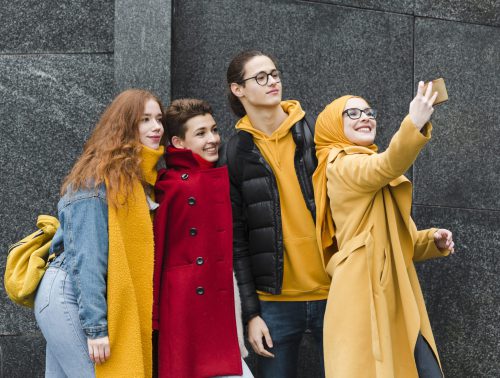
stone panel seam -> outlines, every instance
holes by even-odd
[[[476,22],[468,22],[461,20],[457,20],[442,18],[430,16],[427,16],[415,14],[414,17],[420,19],[425,19],[441,21],[448,22],[470,25],[476,25],[498,29],[500,28],[500,25],[496,25],[480,23]]]
[[[357,7],[352,5],[338,4],[331,3],[320,0],[296,0],[297,3],[302,3],[323,4],[331,6],[363,10],[368,11],[373,11],[383,13],[411,16],[420,18],[437,20],[455,22],[459,23],[475,25],[488,26],[496,28],[499,28],[500,26],[498,25],[489,24],[477,22],[469,22],[461,20],[450,19],[441,17],[436,17],[415,13],[415,1],[413,8],[414,8],[412,13],[407,13],[392,11],[370,8]]]
[[[177,11],[177,0],[171,0],[171,6],[170,39],[170,85],[169,98],[173,100],[173,75],[172,75],[174,63],[174,52],[177,46],[175,45],[176,39],[174,38],[176,29],[175,24],[176,17]]]
[[[320,0],[296,0],[296,2],[301,3],[305,3],[322,4],[326,5],[331,6],[346,8],[362,10],[367,11],[371,11],[383,13],[402,15],[409,16],[413,16],[413,12],[411,13],[407,13],[392,11],[385,10],[372,8],[365,8],[357,6],[351,5],[342,4],[338,4],[327,2]]]
[[[412,69],[412,74],[411,72],[412,79],[412,83],[410,97],[412,100],[415,92],[415,74],[416,68],[415,50],[416,40],[415,42],[416,34],[416,18],[412,17],[412,54],[412,62],[413,60]],[[415,162],[411,165],[412,177],[412,194],[415,198],[416,185],[416,181],[417,179],[416,175]],[[414,1],[414,8],[415,6],[415,0]]]
[[[4,364],[3,349],[1,345],[0,346],[0,377],[4,377]]]
[[[56,55],[114,55],[114,52],[104,51],[102,52],[47,52],[39,53],[35,52],[19,53],[1,53],[0,51],[0,56],[35,56]]]
[[[500,209],[482,208],[478,208],[460,207],[441,205],[427,204],[417,203],[413,202],[413,207],[420,207],[433,208],[450,209],[457,210],[476,211],[487,212],[500,213]]]

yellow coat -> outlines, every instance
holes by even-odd
[[[440,252],[434,244],[433,235],[436,229],[418,231],[411,217],[412,187],[408,179],[402,175],[411,165],[430,138],[431,124],[424,126],[424,134],[419,132],[407,116],[386,150],[379,154],[362,146],[346,146],[342,148],[333,148],[329,153],[326,167],[327,189],[339,252],[335,253],[328,263],[326,268],[332,279],[325,317],[324,330],[324,348],[326,376],[346,378],[372,377],[383,378],[399,377],[404,378],[418,378],[414,357],[414,348],[420,331],[438,357],[437,351],[415,267],[414,262],[448,255],[449,251]]]

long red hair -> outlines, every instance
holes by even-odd
[[[94,188],[106,182],[108,183],[107,190],[108,204],[117,205],[117,193],[127,196],[131,192],[134,181],[143,179],[140,169],[140,153],[142,146],[139,140],[139,132],[138,127],[144,112],[147,101],[153,100],[158,103],[163,115],[164,109],[160,100],[154,95],[146,90],[134,89],[128,89],[119,94],[105,110],[84,147],[83,152],[64,181],[61,190],[62,195],[69,190],[73,191],[83,188]]]

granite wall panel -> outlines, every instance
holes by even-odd
[[[115,26],[114,39],[115,87],[120,91],[133,87],[147,89],[159,96],[166,105],[170,99],[171,21],[171,2],[163,0],[120,0],[115,2]]]
[[[44,353],[45,347],[45,341],[41,335],[37,334],[27,334],[27,335],[8,337],[0,337],[0,377],[5,378],[44,378],[45,357]]]
[[[415,15],[420,16],[458,21],[468,23],[474,23],[488,25],[500,26],[500,2],[497,0],[457,0],[453,1],[445,0],[415,0]]]
[[[453,230],[456,247],[456,254],[446,258],[427,262],[417,265],[420,280],[443,367],[445,376],[458,378],[479,377],[500,377],[500,327],[500,280],[500,256],[499,252],[500,238],[500,211],[471,210],[423,206],[415,206],[414,211],[416,223],[419,228],[427,228],[433,226]]]
[[[348,93],[361,95],[380,110],[378,143],[384,148],[406,113],[412,97],[413,47],[413,19],[409,16],[370,11],[327,4],[280,1],[217,0],[209,1],[174,1],[172,56],[172,98],[191,96],[204,98],[214,105],[216,119],[222,127],[223,136],[231,135],[236,118],[232,116],[226,98],[225,76],[228,63],[234,55],[243,49],[254,48],[269,52],[277,58],[279,67],[283,72],[284,98],[300,99],[304,109],[315,117],[330,102],[335,98]]]
[[[114,2],[97,0],[66,0],[50,1],[28,0],[3,0],[0,7],[0,53],[8,54],[47,52],[110,52],[113,48],[113,20]]]
[[[415,82],[420,79],[445,78],[449,95],[449,101],[442,105],[438,105],[433,115],[433,139],[420,156],[414,168],[415,178],[415,202],[419,204],[500,210],[500,197],[495,193],[500,179],[500,149],[496,140],[500,132],[498,117],[500,108],[500,28],[418,18],[415,27]]]
[[[110,54],[71,55],[0,55],[0,131],[2,147],[0,151],[0,176],[2,205],[0,209],[0,251],[6,251],[9,245],[35,229],[37,215],[43,213],[55,215],[61,182],[82,150],[83,144],[113,94],[113,60]],[[12,304],[4,294],[3,283],[0,290],[0,335],[30,331],[34,329],[34,321],[29,311],[22,310]],[[6,254],[2,253],[0,257],[0,271],[4,270]]]

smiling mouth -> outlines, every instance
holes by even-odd
[[[217,153],[218,149],[217,146],[209,146],[211,147],[204,148],[203,151],[208,153],[211,154]]]
[[[363,133],[370,133],[372,130],[370,126],[362,126],[356,129],[355,130],[355,131]]]

